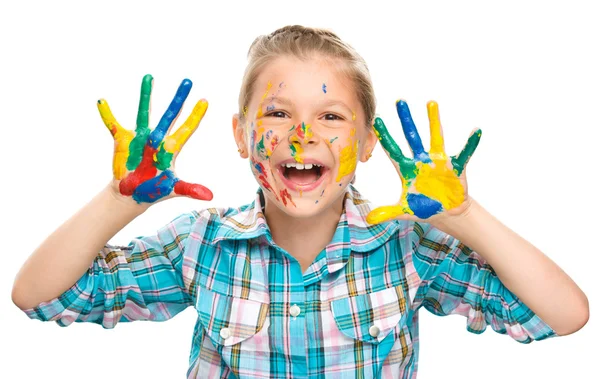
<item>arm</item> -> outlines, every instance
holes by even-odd
[[[142,84],[136,131],[126,130],[117,122],[105,100],[97,101],[100,115],[114,139],[113,178],[110,184],[77,213],[49,236],[27,261],[15,279],[12,296],[14,303],[30,315],[43,319],[53,319],[61,316],[62,311],[72,319],[73,314],[82,314],[79,320],[96,321],[100,319],[87,317],[92,307],[103,306],[106,312],[121,312],[126,306],[125,301],[131,300],[142,308],[147,308],[145,302],[187,302],[181,283],[180,266],[177,262],[183,252],[183,241],[189,232],[191,216],[180,218],[159,231],[158,236],[135,240],[127,249],[103,249],[106,243],[120,230],[154,203],[178,196],[186,196],[201,200],[212,200],[212,193],[205,186],[184,182],[175,175],[174,162],[182,147],[197,128],[208,106],[205,100],[199,100],[187,120],[173,133],[167,136],[191,89],[192,83],[186,79],[181,83],[173,100],[155,129],[150,130],[148,126],[152,77],[146,74]],[[141,317],[161,319],[144,311]],[[163,295],[173,290],[174,296]],[[27,312],[38,305],[34,312]],[[165,309],[156,307],[159,313]]]
[[[98,253],[113,236],[135,218],[144,212],[147,207],[130,202],[123,201],[114,195],[114,191],[108,187],[104,189],[79,211],[62,225],[43,242],[26,261],[17,275],[13,286],[12,295],[13,302],[20,308],[24,310],[56,297],[72,286],[86,271]]]
[[[420,280],[418,301],[423,301],[428,309],[438,314],[460,313],[469,317],[470,330],[481,331],[486,327],[476,320],[482,318],[497,331],[510,333],[514,337],[525,342],[531,339],[543,338],[546,333],[542,319],[560,335],[572,333],[581,328],[587,321],[589,313],[587,298],[575,284],[560,268],[533,246],[498,221],[469,197],[465,168],[479,143],[482,131],[474,130],[463,150],[456,156],[446,155],[437,102],[427,103],[431,136],[431,147],[429,153],[425,150],[407,105],[405,101],[398,101],[396,106],[405,136],[413,153],[413,158],[405,156],[388,132],[381,119],[375,119],[374,129],[401,178],[403,186],[400,201],[395,205],[376,208],[368,215],[367,220],[373,223],[395,218],[434,226],[429,234],[415,240],[416,247],[409,246],[407,250],[413,250],[414,265]]]
[[[463,213],[438,219],[432,223],[435,227],[453,236],[480,254],[494,269],[502,283],[560,335],[567,335],[575,332],[585,325],[589,317],[589,304],[586,296],[567,274],[537,248],[500,222],[472,199]]]

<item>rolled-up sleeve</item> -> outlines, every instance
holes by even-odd
[[[135,238],[126,246],[106,246],[97,256],[83,276],[69,289],[56,298],[24,311],[30,318],[45,321],[55,321],[62,326],[67,326],[75,322],[90,322],[99,324],[106,328],[113,328],[117,323],[138,320],[163,321],[171,318],[192,304],[192,299],[185,287],[182,274],[182,265],[187,238],[197,218],[197,212],[189,212],[181,215],[158,230],[155,235]]]
[[[495,331],[502,334],[507,334],[520,343],[529,343],[535,340],[542,340],[556,335],[554,331],[501,282],[491,266],[478,254],[451,236],[425,223],[414,223],[410,236],[408,249],[412,255],[412,262],[420,280],[413,303],[413,308],[417,309],[422,306],[432,313],[440,316],[459,314],[467,317],[467,330],[474,333],[483,333],[488,325]]]

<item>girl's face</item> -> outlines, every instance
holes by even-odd
[[[246,122],[242,126],[236,114],[233,119],[234,134],[243,158],[250,158],[251,168],[265,194],[267,205],[273,203],[286,214],[297,217],[313,216],[341,202],[341,196],[353,178],[358,160],[366,162],[378,139],[367,124],[362,107],[356,95],[352,81],[342,74],[331,61],[316,58],[304,61],[291,57],[280,57],[265,66],[258,77],[248,106],[244,110]]]

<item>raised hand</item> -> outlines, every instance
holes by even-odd
[[[399,202],[395,205],[379,207],[371,211],[367,217],[369,223],[378,223],[391,219],[423,220],[444,212],[448,214],[460,214],[465,206],[468,194],[465,170],[467,163],[478,145],[481,135],[481,129],[474,130],[468,140],[463,150],[456,156],[448,157],[445,152],[442,128],[440,123],[437,103],[432,101],[427,104],[431,137],[431,147],[429,152],[425,151],[406,102],[400,99],[396,104],[397,110],[403,129],[404,134],[413,153],[413,158],[406,157],[390,135],[381,118],[375,118],[374,129],[388,156],[394,165],[402,181],[402,193]]]
[[[183,105],[191,90],[192,82],[185,78],[178,89],[174,98],[154,130],[149,129],[150,102],[153,79],[151,75],[145,75],[142,82],[136,129],[132,131],[124,128],[119,124],[113,115],[108,104],[104,99],[98,100],[98,108],[102,119],[114,138],[113,178],[121,195],[130,196],[138,203],[153,203],[167,197],[186,196],[201,200],[211,200],[213,196],[209,189],[199,184],[188,183],[176,177],[174,170],[175,159],[186,142],[198,127],[209,105],[205,99],[198,101],[187,120],[172,134],[167,136]]]

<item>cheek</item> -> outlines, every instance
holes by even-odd
[[[249,134],[249,140],[250,154],[256,159],[262,161],[268,160],[277,146],[279,146],[282,139],[277,131],[271,129],[267,129],[261,125],[257,127],[251,127]]]
[[[351,130],[329,140],[330,147],[336,159],[338,166],[336,182],[340,182],[344,178],[353,174],[356,168],[358,160],[359,144],[359,140],[355,128],[351,129]]]

